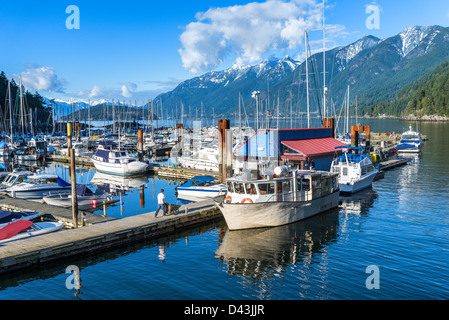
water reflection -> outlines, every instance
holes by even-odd
[[[258,280],[262,280],[269,275],[280,272],[290,265],[295,265],[301,263],[311,263],[315,253],[323,253],[325,247],[332,241],[336,240],[338,236],[339,213],[336,209],[303,221],[278,227],[269,228],[231,231],[225,230],[219,247],[214,255],[226,265],[228,274],[249,277]]]

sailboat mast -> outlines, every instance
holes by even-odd
[[[326,83],[326,68],[325,49],[325,17],[324,13],[325,7],[324,0],[323,1],[323,87],[323,103],[324,115],[325,119],[327,117],[326,102],[326,90],[327,92]]]
[[[307,120],[308,128],[310,128],[310,115],[309,96],[309,91],[308,66],[308,40],[307,29],[305,32],[305,42],[306,60],[306,83],[307,101]]]
[[[9,104],[10,122],[10,140],[11,146],[13,143],[13,117],[12,112],[11,99],[10,82],[8,79],[8,93],[9,101],[8,99]]]

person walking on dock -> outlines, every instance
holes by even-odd
[[[155,213],[155,217],[157,217],[157,215],[160,209],[162,208],[164,217],[165,215],[165,200],[164,189],[161,189],[161,192],[158,194],[157,199],[158,203],[158,207]]]

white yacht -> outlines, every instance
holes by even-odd
[[[58,175],[52,174],[37,174],[35,175],[27,176],[26,180],[7,189],[6,190],[9,196],[14,198],[29,199],[42,199],[46,195],[51,192],[71,192],[71,185],[62,179]]]
[[[372,187],[372,183],[379,170],[374,167],[374,166],[369,155],[361,154],[361,149],[359,148],[346,146],[344,147],[336,147],[336,149],[343,149],[343,154],[339,156],[336,156],[331,165],[331,172],[339,174],[339,188],[341,193],[353,193]],[[349,153],[349,150],[352,150],[358,153]]]
[[[33,175],[33,172],[23,169],[16,169],[12,172],[7,174],[7,175],[0,184],[0,191],[4,191],[9,188],[10,188],[15,185],[21,183],[25,181],[27,176]]]
[[[274,171],[275,177],[270,175],[263,178],[252,179],[249,175],[233,177],[226,180],[228,190],[224,201],[219,201],[216,197],[214,199],[223,215],[230,230],[278,226],[302,220],[331,209],[337,207],[339,202],[339,196],[338,175],[327,171],[313,171],[297,170],[285,167],[277,167]]]
[[[423,141],[424,140],[422,140],[419,132],[413,130],[412,126],[409,126],[409,130],[408,130],[403,133],[402,134],[400,142],[396,149],[398,153],[420,153]]]
[[[121,175],[126,176],[134,175],[143,174],[149,170],[149,164],[139,161],[137,157],[131,156],[125,151],[121,151],[116,149],[116,144],[110,142],[100,144],[95,154],[90,157],[95,166],[97,171],[109,174]]]

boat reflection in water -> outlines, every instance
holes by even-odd
[[[223,262],[228,274],[256,280],[250,284],[245,280],[241,283],[245,286],[257,286],[259,294],[265,298],[271,296],[270,287],[278,276],[283,278],[291,276],[293,282],[305,291],[309,290],[309,264],[316,263],[321,264],[319,277],[326,278],[328,266],[328,247],[343,237],[343,241],[350,236],[350,231],[346,226],[368,215],[369,210],[378,195],[373,189],[367,189],[356,194],[340,198],[340,204],[338,208],[302,221],[276,227],[240,230],[229,230],[224,226],[221,236],[220,244],[214,256]]]
[[[289,265],[296,264],[305,258],[310,259],[314,254],[319,252],[338,237],[339,214],[337,209],[333,209],[326,213],[312,217],[306,220],[281,226],[275,227],[240,230],[226,230],[221,243],[215,254],[216,258],[222,260],[227,266],[227,274],[249,277],[259,280],[265,278],[268,274],[279,273]]]

